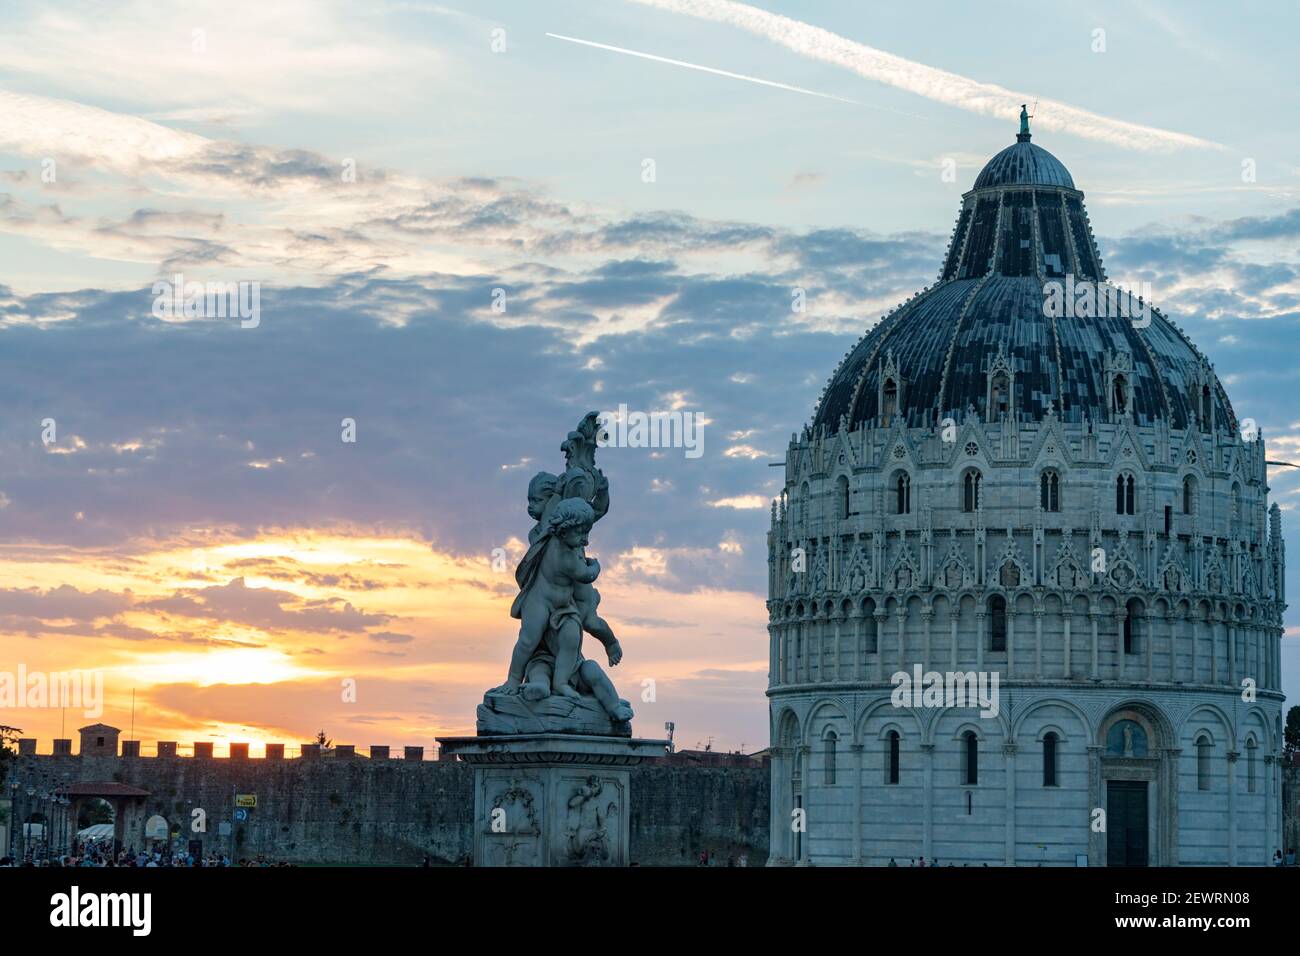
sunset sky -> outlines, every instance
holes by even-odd
[[[645,737],[676,721],[679,744],[755,750],[767,744],[766,530],[784,448],[843,353],[881,314],[934,280],[961,197],[986,159],[1012,141],[1020,102],[1037,102],[1034,140],[1064,161],[1083,191],[1112,281],[1151,284],[1154,299],[1214,361],[1239,415],[1259,422],[1272,459],[1300,462],[1300,95],[1293,78],[1296,10],[1194,3],[730,3],[725,0],[548,0],[544,2],[9,2],[0,14],[0,670],[103,670],[110,722],[141,739],[303,743],[323,728],[337,743],[433,746],[434,736],[471,732],[483,689],[501,682],[517,624],[507,616],[528,527],[524,489],[535,470],[561,470],[560,442],[588,409],[676,409],[704,416],[704,455],[625,448],[599,451],[613,500],[588,549],[602,560],[601,605],[627,654],[612,674]],[[152,286],[180,272],[187,280],[260,282],[261,320],[155,317]],[[47,742],[90,721],[79,713],[20,708],[0,718]],[[1272,495],[1282,508],[1297,595],[1297,472],[1272,468]],[[1287,696],[1300,698],[1300,615],[1290,611],[1282,655]],[[791,313],[791,288],[807,289],[807,311]],[[343,418],[356,420],[356,443],[340,440]]]

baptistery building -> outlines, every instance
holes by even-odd
[[[1211,363],[1168,315],[1108,284],[1081,193],[1066,166],[1032,140],[1024,113],[1017,141],[989,161],[964,197],[937,281],[886,315],[843,357],[824,389],[811,422],[791,438],[769,536],[770,713],[772,756],[772,863],[782,865],[907,865],[910,860],[962,865],[1265,865],[1280,846],[1281,650],[1284,557],[1279,509],[1268,504],[1264,440],[1252,421],[1239,419]]]

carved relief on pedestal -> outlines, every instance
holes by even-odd
[[[484,819],[480,820],[484,858],[480,865],[510,867],[543,866],[541,835],[542,782],[530,777],[486,777],[483,781],[483,795]]]

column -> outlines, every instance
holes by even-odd
[[[905,653],[905,624],[907,613],[906,607],[901,604],[897,611],[897,619],[898,623],[897,638],[899,670],[906,670]]]
[[[1040,607],[1035,607],[1033,612],[1035,625],[1035,666],[1034,675],[1036,679],[1041,680],[1043,676],[1043,652],[1042,625],[1044,610]]]
[[[859,608],[854,608],[851,612],[851,616],[853,639],[853,662],[852,671],[855,681],[864,679],[863,660],[863,645],[864,636],[862,632],[862,621]]]
[[[1127,608],[1118,608],[1114,615],[1117,633],[1116,646],[1116,671],[1117,679],[1121,681],[1125,680],[1127,663],[1123,639],[1123,629],[1127,616]]]
[[[1016,823],[1015,817],[1016,803],[1016,758],[1017,746],[1013,743],[1004,744],[1005,786],[1005,860],[1006,866],[1014,866],[1016,860],[1015,845]]]
[[[1264,757],[1264,787],[1266,810],[1266,834],[1264,850],[1267,861],[1271,865],[1273,852],[1280,847],[1276,846],[1275,821],[1275,792],[1273,788],[1274,770],[1274,756],[1270,754]]]
[[[840,618],[836,618],[833,624],[832,666],[830,679],[838,681],[840,678],[840,630],[841,622]]]
[[[1237,846],[1235,797],[1236,783],[1236,764],[1240,753],[1231,749],[1227,754],[1227,807],[1228,829],[1228,866],[1237,866]]]
[[[931,623],[933,612],[932,607],[922,607],[921,614],[923,629],[923,645],[922,672],[924,673],[928,671],[930,667],[931,653]]]
[[[1090,610],[1089,614],[1091,621],[1091,679],[1095,681],[1099,679],[1098,622],[1101,612],[1096,610]]]
[[[1181,611],[1176,611],[1172,617],[1166,611],[1165,620],[1168,636],[1168,644],[1170,665],[1169,678],[1171,683],[1177,682],[1178,669],[1177,638],[1178,632],[1182,629],[1183,615]]]
[[[1211,658],[1210,677],[1211,683],[1217,685],[1219,681],[1218,657],[1219,639],[1218,628],[1219,618],[1216,612],[1211,611],[1207,618],[1210,635],[1210,654]]]
[[[1201,623],[1195,608],[1189,612],[1189,621],[1191,637],[1191,655],[1190,659],[1191,677],[1191,683],[1199,683],[1198,648],[1201,630]]]
[[[1168,856],[1161,864],[1167,866],[1178,866],[1180,853],[1179,842],[1179,775],[1181,748],[1169,748],[1165,750],[1166,756],[1166,776],[1165,799],[1169,810],[1167,819],[1168,825],[1165,831],[1168,835]]]
[[[1140,635],[1145,644],[1146,655],[1146,681],[1151,683],[1154,679],[1154,670],[1153,663],[1154,659],[1155,625],[1156,618],[1148,608],[1142,619],[1143,624],[1147,633]]]
[[[1071,679],[1071,628],[1073,615],[1071,610],[1063,609],[1063,678],[1067,680]]]
[[[1089,828],[1088,846],[1089,850],[1089,866],[1106,866],[1106,851],[1105,834],[1097,831],[1093,825],[1094,811],[1099,808],[1105,810],[1100,773],[1101,747],[1097,745],[1088,745],[1089,805],[1087,813],[1087,824]]]
[[[922,755],[923,791],[923,847],[922,852],[928,860],[933,860],[933,761],[935,744],[931,743],[921,743],[920,747]]]
[[[987,639],[987,631],[985,625],[986,612],[984,605],[978,605],[975,613],[976,627],[976,671],[983,671],[984,650]]]
[[[955,672],[958,666],[958,632],[959,606],[949,609],[950,639],[950,654],[951,670]]]
[[[878,608],[874,613],[876,639],[875,643],[876,653],[876,682],[883,681],[883,639],[884,621],[887,614],[885,610]]]
[[[1232,621],[1231,611],[1225,619],[1225,625],[1227,629],[1228,657],[1228,685],[1235,687],[1237,683],[1237,630]]]
[[[854,813],[852,830],[853,834],[853,860],[855,866],[861,866],[863,862],[862,857],[862,828],[863,794],[864,782],[863,778],[864,748],[861,743],[850,744],[850,750],[853,755],[854,771]]]
[[[1013,609],[1012,604],[1009,600],[1006,612],[1007,642],[1007,679],[1013,678],[1015,669],[1015,623],[1016,613]]]

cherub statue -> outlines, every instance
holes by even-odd
[[[589,530],[596,517],[591,506],[580,498],[569,498],[550,505],[544,530],[536,538],[515,573],[521,590],[511,608],[511,615],[522,621],[506,682],[494,691],[501,693],[522,693],[527,700],[539,700],[551,694],[577,698],[582,689],[593,695],[614,721],[627,721],[632,717],[631,708],[619,698],[613,685],[596,662],[583,659],[580,651],[584,619],[590,619],[593,632],[605,645],[612,665],[622,658],[621,648],[606,623],[594,614],[600,597],[591,585],[600,573],[599,562],[584,556]],[[535,509],[533,492],[545,486],[545,475],[538,475],[530,485],[530,515]]]
[[[574,599],[580,611],[582,629],[597,639],[606,648],[609,664],[615,667],[621,660],[623,655],[622,648],[609,625],[597,612],[600,599],[599,593],[590,583],[579,581],[574,583]],[[530,547],[538,541],[543,533],[543,523],[553,503],[568,499],[559,498],[562,478],[544,471],[536,474],[531,480],[528,487],[528,514],[537,521],[528,536]],[[608,507],[607,482],[597,469],[598,483],[597,497],[600,485],[605,488],[604,505]],[[593,521],[598,520],[603,512],[597,512],[593,507]]]

